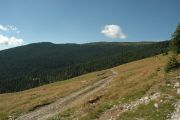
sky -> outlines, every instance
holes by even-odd
[[[0,50],[21,45],[40,42],[67,43],[83,43],[104,41],[111,42],[156,41],[169,40],[172,34],[175,30],[178,23],[180,23],[180,0],[0,0]]]

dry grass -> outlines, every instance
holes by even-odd
[[[118,104],[124,102],[129,102],[139,98],[145,95],[146,94],[150,94],[155,92],[160,91],[161,87],[165,84],[167,77],[168,77],[171,78],[173,77],[171,76],[175,76],[179,75],[179,70],[173,71],[169,73],[167,73],[164,71],[164,67],[168,60],[168,56],[167,56],[160,55],[133,62],[118,66],[114,68],[113,69],[118,72],[119,75],[113,81],[103,92],[101,90],[101,93],[97,93],[95,96],[99,94],[104,94],[104,97],[97,103],[95,107],[94,106],[92,107],[88,105],[85,103],[87,108],[84,109],[84,111],[88,111],[88,113],[86,112],[83,114],[87,114],[81,118],[83,119],[93,119],[97,118],[102,114],[102,109],[107,103]],[[170,95],[175,94],[176,91],[172,91],[174,92]],[[180,60],[180,56],[178,56],[179,61]],[[169,76],[170,73],[172,75],[169,77]],[[104,110],[105,111],[110,108],[106,108],[108,109]]]
[[[167,60],[167,56],[164,56],[160,55],[156,57],[153,57],[137,61],[122,65],[119,66],[114,68],[113,69],[118,72],[119,75],[117,76],[104,92],[104,99],[105,101],[109,100],[120,99],[124,96],[126,96],[136,91],[141,91],[147,88],[148,85],[149,87],[149,88],[155,84],[155,83],[159,83],[164,80],[165,76],[165,73],[163,68]],[[160,67],[160,71],[159,69]]]
[[[68,114],[67,118],[63,118],[65,119],[73,117],[74,118],[75,116],[84,120],[92,119],[96,119],[97,118],[105,111],[115,104],[118,104],[122,102],[129,102],[129,101],[137,99],[150,92],[158,91],[159,90],[159,86],[165,82],[166,74],[164,71],[164,67],[167,62],[168,58],[168,56],[159,55],[153,57],[144,59],[142,60],[136,61],[118,66],[114,68],[113,69],[118,72],[118,76],[114,79],[113,80],[110,85],[103,90],[86,99],[86,100],[80,103],[76,106],[68,111],[71,111],[71,113],[68,112]],[[87,103],[88,100],[99,95],[103,95],[102,99],[101,99],[97,102],[95,106],[93,106]],[[80,109],[78,113],[72,110],[76,110]],[[63,113],[59,114],[63,117]]]
[[[12,93],[4,94],[0,94],[0,119],[6,119],[8,115],[12,114],[13,113],[20,114],[20,113],[29,111],[37,108],[38,107],[48,104],[54,101],[59,98],[67,95],[82,88],[91,84],[95,82],[104,76],[108,76],[112,73],[110,71],[106,70],[104,71],[94,72],[89,74],[80,76],[75,78],[64,81],[62,81],[58,82],[32,89],[23,91],[21,92]]]

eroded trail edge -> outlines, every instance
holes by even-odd
[[[65,97],[59,99],[53,103],[50,104],[43,107],[37,109],[28,113],[18,117],[16,120],[45,120],[58,114],[66,110],[71,107],[75,102],[80,101],[83,99],[88,97],[100,90],[109,84],[113,78],[117,76],[117,72],[113,70],[111,70],[113,74],[112,75],[108,77],[98,81],[91,85],[86,87]]]

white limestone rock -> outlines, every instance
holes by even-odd
[[[180,86],[179,82],[178,82],[174,84],[175,89],[176,88],[180,87]]]
[[[177,94],[180,94],[180,89],[177,89]]]
[[[158,109],[159,107],[158,103],[156,103],[155,102],[154,107]]]

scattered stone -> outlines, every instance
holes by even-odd
[[[124,112],[128,112],[126,111],[132,110],[138,106],[142,104],[147,104],[156,99],[160,97],[161,96],[160,92],[157,92],[152,95],[143,97],[135,101],[133,101],[129,103],[121,104],[114,106],[109,110],[104,113],[104,115],[107,115],[107,113],[111,114],[112,111],[119,111],[118,114],[116,114],[117,117],[120,111],[122,112],[120,113]],[[112,117],[108,116],[108,120],[115,120],[115,118],[110,118]],[[154,106],[157,108],[160,106],[156,103]]]
[[[180,100],[176,102],[174,106],[175,107],[175,111],[169,116],[171,116],[170,120],[180,120]]]
[[[144,100],[148,100],[149,99],[147,95],[144,99]]]
[[[160,93],[158,92],[150,96],[150,99],[153,100],[158,98],[159,96],[160,98]]]
[[[177,89],[177,94],[180,94],[180,89]]]
[[[11,116],[8,116],[8,120],[14,120],[13,116],[9,115]]]
[[[176,79],[180,78],[180,76],[177,76]]]
[[[159,107],[158,103],[156,103],[155,102],[154,107],[158,109]]]
[[[180,85],[178,81],[177,83],[175,83],[174,87],[176,88],[180,87]]]

